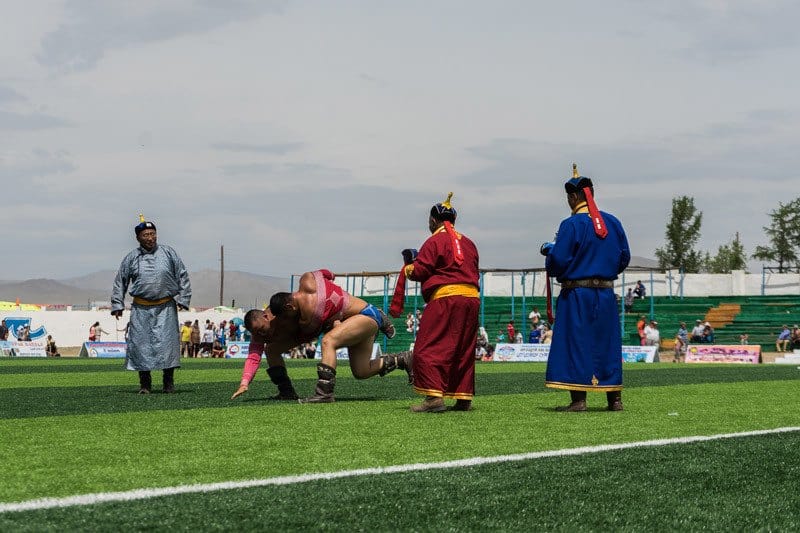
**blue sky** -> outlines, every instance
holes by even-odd
[[[690,195],[704,215],[700,249],[714,252],[739,232],[748,253],[764,243],[769,210],[798,196],[798,73],[800,4],[774,1],[564,2],[502,1],[98,1],[9,2],[0,23],[0,181],[3,185],[0,235],[6,248],[0,279],[63,278],[114,268],[135,243],[132,230],[140,211],[158,224],[160,241],[175,246],[191,270],[218,267],[219,245],[225,244],[226,268],[280,276],[325,266],[340,272],[397,269],[402,248],[418,246],[426,237],[428,208],[453,190],[459,229],[477,241],[484,267],[540,267],[539,244],[550,239],[567,210],[562,185],[574,163],[595,181],[598,205],[618,216],[626,227],[633,254],[650,258],[661,245],[673,196]]]

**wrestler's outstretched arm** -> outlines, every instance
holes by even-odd
[[[232,400],[245,393],[249,389],[249,385],[254,377],[260,365],[261,358],[261,354],[266,352],[268,366],[267,371],[272,381],[279,385],[288,380],[285,369],[285,363],[281,354],[288,352],[298,344],[291,342],[272,342],[266,345],[258,342],[254,343],[251,341],[248,355],[239,388],[231,397]],[[283,370],[276,373],[273,369],[279,369]]]
[[[236,392],[232,395],[231,400],[247,392],[250,383],[254,377],[260,365],[261,358],[265,345],[263,339],[254,335],[249,343],[248,352],[248,356],[245,362],[242,376],[239,387]]]

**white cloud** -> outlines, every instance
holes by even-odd
[[[497,267],[542,264],[537,251],[567,213],[562,185],[574,163],[595,180],[599,205],[623,220],[635,255],[648,256],[661,244],[672,197],[690,194],[704,213],[702,248],[713,251],[738,230],[748,251],[761,242],[770,209],[796,195],[799,74],[788,68],[800,45],[789,27],[797,8],[785,3],[697,2],[658,5],[637,3],[432,2],[196,2],[182,0],[167,2],[53,2],[44,7],[8,6],[0,23],[0,45],[16,53],[0,60],[0,176],[15,204],[0,212],[2,238],[26,234],[37,244],[4,269],[4,277],[63,277],[114,267],[133,244],[132,228],[140,211],[157,222],[162,240],[175,246],[192,269],[216,268],[219,244],[225,244],[230,268],[282,276],[326,264],[343,271],[396,269],[401,249],[424,241],[429,206],[454,190],[460,228],[480,245],[483,265]],[[78,252],[92,242],[91,256]]]
[[[285,155],[299,150],[303,148],[303,143],[296,142],[292,142],[269,144],[257,144],[230,142],[218,142],[211,145],[214,149],[219,150],[237,152],[251,152],[275,155]]]
[[[63,72],[79,71],[93,68],[108,51],[146,43],[163,41],[184,35],[199,34],[230,23],[251,20],[266,13],[280,13],[286,2],[281,0],[240,0],[223,2],[178,0],[167,2],[140,0],[109,3],[101,0],[69,0],[66,4],[67,19],[58,28],[43,37],[41,53],[36,57],[42,65]]]
[[[52,152],[38,148],[27,152],[0,152],[0,178],[6,183],[14,183],[17,187],[21,187],[35,179],[58,174],[68,174],[77,169],[76,165],[69,160],[69,154],[65,152]]]
[[[6,86],[0,85],[0,105],[6,104],[10,102],[20,102],[25,100],[24,96],[23,96],[14,90]]]
[[[70,122],[64,119],[40,113],[20,113],[8,111],[0,111],[0,130],[36,130],[67,127],[71,126]]]
[[[639,4],[639,8],[653,11],[679,25],[680,29],[688,34],[689,44],[674,46],[686,58],[714,65],[754,60],[761,55],[792,49],[800,43],[800,37],[795,30],[796,22],[800,16],[800,5],[790,0],[772,0],[756,2],[749,0],[681,0],[665,3]]]

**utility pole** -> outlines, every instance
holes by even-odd
[[[220,278],[219,301],[219,305],[222,306],[223,304],[223,298],[224,294],[223,290],[224,284],[224,245],[220,245]]]

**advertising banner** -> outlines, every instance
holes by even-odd
[[[28,334],[31,341],[35,341],[39,340],[44,341],[47,332],[44,326],[37,326],[33,325],[31,317],[11,316],[4,316],[11,340],[18,339],[23,329],[27,327],[29,330]]]
[[[105,358],[126,358],[126,342],[84,342],[78,357]]]
[[[225,352],[225,358],[247,358],[248,356],[249,342],[231,341],[227,341]],[[344,360],[348,359],[348,352],[347,348],[343,348],[336,351],[337,360]],[[371,358],[379,357],[382,353],[379,343],[374,343]],[[315,354],[315,359],[321,359],[321,348],[318,344]],[[287,352],[283,357],[290,357]]]
[[[760,361],[761,349],[761,345],[704,345],[690,344],[687,348],[685,360],[688,363],[731,363],[758,364]]]
[[[248,356],[249,342],[237,341],[227,341],[224,358],[247,358]]]
[[[550,344],[516,344],[500,343],[496,345],[493,357],[493,361],[510,362],[519,362],[523,361],[530,362],[547,362],[550,349]]]
[[[7,356],[26,357],[46,357],[46,345],[44,341],[14,341],[0,341],[0,354]]]
[[[654,363],[657,350],[655,346],[622,346],[622,358],[623,362],[637,362]]]
[[[550,344],[512,344],[502,343],[496,345],[493,361],[506,362],[547,362],[550,349]],[[656,350],[656,346],[622,346],[622,358],[624,362],[642,362],[651,363],[655,361]]]
[[[16,302],[4,301],[0,301],[0,311],[11,311],[15,310],[28,311],[36,311],[41,310],[41,306],[36,304],[28,304]]]

